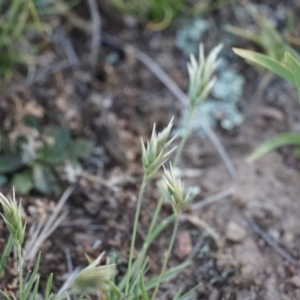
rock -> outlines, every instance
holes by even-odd
[[[182,230],[184,231],[180,231],[177,238],[177,243],[175,253],[178,258],[183,259],[187,257],[191,252],[193,248],[190,233],[186,230]]]
[[[289,282],[293,285],[298,288],[300,288],[300,276],[293,276],[293,277],[289,279]]]
[[[226,231],[226,237],[229,241],[234,242],[240,242],[244,240],[247,234],[246,230],[243,228],[238,224],[232,221],[228,224]]]

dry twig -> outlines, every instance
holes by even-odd
[[[282,248],[265,232],[260,228],[258,224],[248,217],[246,216],[244,216],[251,230],[264,240],[268,245],[284,259],[289,263],[293,265],[295,265],[299,267],[299,262],[294,259]]]
[[[90,64],[93,70],[97,64],[100,51],[101,43],[101,18],[98,6],[95,0],[88,0],[87,2],[89,6],[90,13],[92,21],[91,31],[92,37],[91,42],[91,46],[90,63]]]
[[[216,202],[224,199],[227,197],[234,195],[235,191],[235,187],[231,187],[218,193],[214,195],[208,197],[203,200],[202,200],[191,205],[191,209],[194,210],[200,210],[207,206]]]

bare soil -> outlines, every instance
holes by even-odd
[[[238,59],[235,66],[246,78],[244,94],[240,104],[245,120],[243,124],[230,133],[217,128],[216,132],[227,150],[237,170],[237,179],[233,182],[211,143],[194,135],[189,138],[180,166],[183,172],[196,168],[198,173],[186,179],[186,184],[200,186],[201,192],[194,202],[199,203],[207,197],[233,187],[234,193],[200,209],[188,209],[180,225],[180,231],[169,266],[174,266],[193,254],[193,265],[172,281],[162,286],[161,299],[171,299],[180,286],[186,289],[202,282],[195,299],[223,300],[228,299],[237,300],[256,299],[277,300],[300,299],[300,209],[299,202],[300,186],[299,161],[289,148],[274,152],[253,163],[247,162],[247,157],[259,143],[279,132],[298,129],[299,110],[296,91],[275,77],[266,89],[261,99],[253,99],[253,93],[258,83],[259,72]],[[26,111],[34,114],[38,110],[43,111],[43,123],[66,126],[71,129],[74,136],[87,136],[95,142],[94,154],[83,163],[84,173],[78,180],[75,191],[67,202],[66,208],[69,212],[69,217],[41,248],[43,255],[41,274],[43,279],[51,272],[58,274],[55,279],[54,288],[58,290],[68,275],[67,258],[71,258],[73,267],[84,264],[84,252],[94,257],[105,250],[107,254],[117,253],[119,274],[125,271],[136,201],[142,173],[140,158],[140,136],[147,140],[154,122],[162,129],[174,114],[177,121],[182,111],[180,104],[149,70],[123,51],[102,43],[96,67],[89,66],[90,36],[83,31],[71,25],[66,17],[58,17],[59,23],[56,31],[59,37],[63,32],[72,45],[81,65],[53,72],[53,66],[68,56],[60,39],[52,44],[49,50],[53,62],[45,67],[38,65],[37,72],[45,70],[49,72],[25,85],[26,78],[16,80],[6,87],[1,96],[1,118],[7,130],[16,130],[17,119]],[[144,30],[140,25],[112,10],[108,3],[99,3],[104,31],[142,50],[153,58],[183,90],[187,89],[186,57],[175,47],[174,37],[177,24],[162,32],[154,33]],[[158,196],[154,182],[146,190],[141,217],[138,245],[143,241],[143,235],[150,221]],[[150,250],[150,273],[159,270],[171,230],[167,228]],[[28,228],[36,220],[30,207],[46,206],[57,199],[48,199],[37,192],[23,198],[25,212],[29,218]],[[226,7],[208,16],[212,18],[221,18],[224,23],[230,16],[232,7]],[[3,283],[6,288],[13,291],[15,287],[14,274],[10,274],[9,280]],[[117,57],[115,65],[107,62],[107,55],[112,53]],[[167,203],[163,208],[162,217],[171,214],[171,209]],[[238,39],[237,46],[253,47]],[[6,238],[5,230],[1,228],[1,242]],[[66,188],[70,185],[61,177],[61,184]],[[214,38],[221,38],[219,33],[215,33]],[[45,59],[46,54],[42,54],[40,59]],[[208,39],[206,48],[211,44]]]

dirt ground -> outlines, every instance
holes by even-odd
[[[40,61],[47,61],[38,66],[33,76],[25,78],[21,73],[1,92],[0,113],[6,130],[15,130],[18,118],[26,112],[42,111],[44,124],[57,124],[71,128],[73,136],[85,136],[93,140],[95,147],[93,155],[83,163],[84,171],[74,185],[75,189],[66,206],[69,215],[60,228],[54,232],[41,249],[45,256],[41,263],[41,274],[43,278],[52,271],[59,274],[55,280],[54,288],[58,290],[71,268],[67,261],[74,267],[84,263],[84,252],[94,257],[104,250],[109,254],[114,253],[118,258],[118,269],[121,275],[126,267],[133,218],[142,172],[140,160],[140,136],[147,140],[154,122],[162,129],[174,114],[177,124],[182,111],[180,103],[156,77],[153,73],[123,49],[114,48],[103,38],[96,66],[90,64],[90,35],[82,28],[75,28],[68,16],[58,16],[59,24],[52,35],[52,42],[46,52],[41,54]],[[232,180],[212,144],[206,139],[194,135],[188,139],[187,146],[179,165],[185,177],[186,184],[201,187],[201,192],[182,219],[179,233],[170,263],[171,267],[192,256],[192,266],[170,282],[162,285],[161,299],[171,299],[179,286],[186,289],[203,282],[194,299],[223,300],[227,299],[238,300],[254,299],[277,300],[300,299],[300,208],[299,203],[300,162],[288,148],[272,153],[252,163],[247,162],[247,157],[258,144],[278,132],[298,129],[299,111],[296,90],[275,77],[271,82],[260,99],[253,99],[253,93],[259,82],[260,72],[238,59],[233,66],[246,77],[244,90],[239,106],[245,119],[242,125],[229,132],[217,128],[216,132],[233,162],[237,172],[237,180]],[[99,1],[102,21],[102,30],[143,51],[155,60],[183,90],[187,89],[186,57],[175,47],[174,36],[178,22],[163,32],[151,33],[127,16],[123,17],[104,2]],[[157,201],[158,193],[153,182],[146,190],[141,217],[141,227],[137,242],[142,243],[143,235]],[[167,228],[150,250],[150,273],[159,270],[172,228]],[[35,192],[23,198],[26,213],[29,217],[28,226],[36,221],[32,211],[46,206],[53,201]],[[70,43],[75,51],[75,58],[81,63],[59,70],[54,68],[64,59],[71,59],[64,43]],[[229,6],[209,14],[209,18],[214,18],[222,23],[231,18],[233,6]],[[204,43],[208,50],[214,43],[212,39],[222,39],[221,31],[211,34]],[[229,194],[202,207],[207,198],[224,191]],[[83,19],[89,19],[88,11],[84,4],[77,11]],[[237,39],[236,46],[254,48],[250,43]],[[167,203],[163,208],[163,217],[171,214],[171,209]],[[107,55],[116,55],[115,64],[107,63]],[[8,289],[14,290],[14,281],[4,283]],[[62,176],[61,181],[66,189],[70,185]],[[270,7],[276,7],[278,1],[270,1]],[[1,229],[2,241],[5,235]]]

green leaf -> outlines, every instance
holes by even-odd
[[[294,75],[297,89],[298,93],[298,97],[300,102],[300,64],[290,53],[286,52],[284,56],[285,60],[287,65]]]
[[[249,161],[253,161],[273,150],[283,146],[292,146],[290,145],[296,146],[300,146],[300,134],[294,133],[283,133],[271,138],[264,142],[258,147],[255,150],[248,159]]]
[[[16,189],[19,192],[24,195],[28,194],[33,187],[34,185],[31,171],[29,170],[14,174],[12,178],[12,184]]]
[[[258,64],[260,66],[265,68],[279,76],[289,82],[294,86],[297,86],[294,75],[286,66],[272,58],[266,55],[262,54],[252,51],[242,49],[234,48],[233,47],[233,52],[254,64]]]
[[[11,252],[12,249],[14,244],[14,240],[12,236],[13,235],[9,235],[8,241],[6,242],[5,247],[1,255],[0,264],[0,279],[2,279],[6,263],[8,257]]]
[[[198,284],[189,290],[188,292],[183,295],[179,297],[175,300],[185,300],[189,298],[189,296],[193,294],[201,285],[201,283]]]
[[[19,169],[23,166],[23,163],[19,155],[15,154],[6,154],[4,155],[0,155],[0,173],[11,173]]]
[[[34,288],[32,293],[31,294],[31,299],[37,299],[38,288],[39,288],[40,277],[38,276],[35,282]]]
[[[71,140],[71,136],[69,130],[65,128],[61,127],[54,127],[50,132],[50,136],[54,139],[54,143],[53,147],[60,149],[67,147]]]
[[[24,117],[23,122],[26,126],[34,128],[39,129],[41,125],[40,120],[41,122],[40,118],[39,118],[32,114],[26,114]]]
[[[149,297],[148,297],[145,285],[143,275],[141,271],[140,273],[140,287],[142,298],[142,300],[149,300]]]
[[[14,300],[5,294],[4,293],[1,289],[0,291],[1,295],[3,296],[5,300]]]
[[[110,287],[111,292],[118,298],[116,299],[120,299],[122,295],[122,294],[118,287],[117,287],[113,281],[109,280],[108,279],[108,283]]]
[[[64,162],[67,159],[68,155],[67,148],[58,148],[54,146],[53,147],[49,147],[41,150],[39,153],[39,159],[43,162],[50,165],[55,164],[60,164]]]
[[[191,261],[187,261],[173,268],[172,268],[165,272],[165,273],[163,276],[162,282],[165,282],[170,280],[176,276],[185,269],[191,265]],[[158,281],[159,276],[157,276],[145,283],[146,291],[155,287]]]
[[[32,287],[36,280],[38,280],[38,278],[36,277],[39,267],[41,255],[40,251],[39,253],[35,264],[35,266],[28,281],[20,298],[20,300],[27,300],[30,292],[31,292]]]
[[[57,179],[55,175],[50,167],[39,164],[35,164],[33,167],[33,176],[34,186],[36,190],[44,194],[49,196],[53,195],[55,196],[59,194],[60,194],[61,190],[58,183]]]
[[[87,139],[79,138],[70,143],[68,147],[68,152],[71,157],[76,158],[83,159],[88,157],[91,155],[93,148],[93,143]]]
[[[52,272],[49,276],[48,280],[47,281],[45,292],[44,300],[50,300],[52,286],[53,278],[53,274]]]

